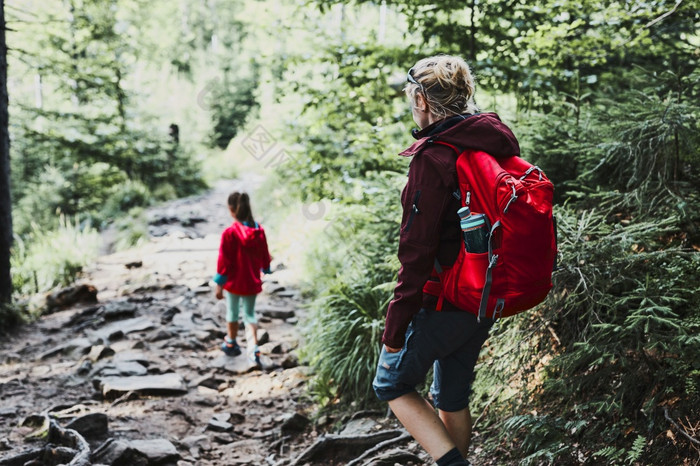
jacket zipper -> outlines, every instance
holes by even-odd
[[[410,228],[413,222],[414,218],[416,214],[420,213],[420,212],[417,206],[418,201],[420,197],[421,192],[419,189],[415,194],[413,199],[410,216],[409,217],[404,231],[407,232]]]

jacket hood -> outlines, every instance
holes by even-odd
[[[518,142],[514,134],[500,119],[496,113],[479,113],[472,115],[460,115],[442,120],[412,134],[418,140],[407,149],[399,154],[403,156],[412,156],[418,153],[426,146],[437,140],[454,145],[461,151],[471,149],[483,151],[495,157],[520,156],[520,150]]]
[[[236,230],[242,246],[245,248],[251,248],[253,249],[262,247],[265,241],[263,231],[260,225],[256,223],[252,227],[240,222],[235,222]]]

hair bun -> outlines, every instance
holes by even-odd
[[[439,118],[443,118],[451,115],[477,112],[478,110],[474,100],[475,86],[474,78],[466,61],[460,57],[448,55],[438,55],[431,57],[425,58],[417,62],[413,69],[413,77],[419,82],[420,86],[410,83],[406,86],[405,91],[409,96],[414,97],[417,92],[422,92],[427,101],[431,112]]]

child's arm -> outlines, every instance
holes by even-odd
[[[264,230],[262,232],[263,243],[262,258],[262,269],[263,273],[267,274],[271,273],[270,267],[272,258],[270,254]]]
[[[223,299],[223,285],[227,282],[228,261],[225,256],[226,244],[227,243],[226,232],[225,231],[222,235],[217,263],[217,271],[213,278],[216,285],[215,294],[216,299]]]

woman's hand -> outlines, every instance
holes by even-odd
[[[389,347],[385,345],[384,347],[387,352],[390,353],[396,353],[400,351],[401,351],[402,348],[395,348]]]
[[[215,291],[215,295],[216,299],[220,300],[223,299],[223,288],[219,285],[217,285]]]

